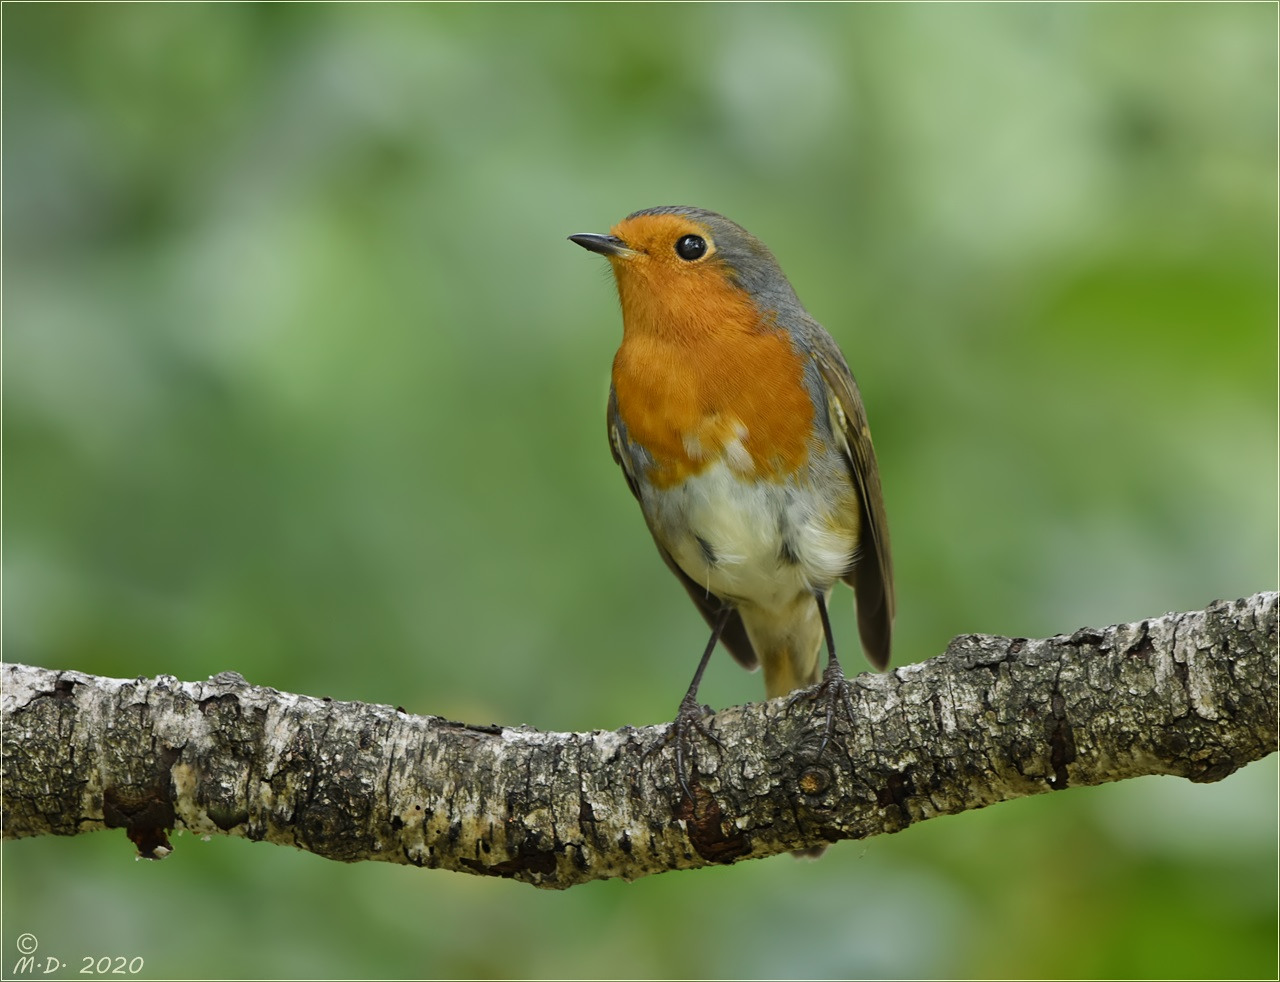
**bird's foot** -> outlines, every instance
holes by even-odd
[[[686,757],[692,766],[696,766],[697,752],[692,737],[695,731],[714,743],[718,751],[724,746],[702,720],[707,709],[699,704],[691,691],[682,701],[671,727],[671,737],[675,742],[675,763],[678,782],[686,797],[692,801],[694,796],[686,775]]]
[[[808,698],[825,706],[825,725],[823,737],[818,750],[819,757],[824,752],[835,731],[836,712],[842,711],[851,725],[857,725],[852,697],[852,684],[844,674],[839,662],[833,658],[829,663],[816,690],[802,690],[794,693],[788,704],[790,708],[799,698]]]

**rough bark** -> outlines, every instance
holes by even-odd
[[[324,700],[253,686],[232,672],[194,683],[172,678],[118,680],[13,664],[3,666],[3,836],[9,838],[123,827],[145,857],[168,854],[170,830],[233,835],[291,845],[340,861],[378,860],[501,876],[549,887],[755,858],[844,839],[899,831],[918,821],[1042,792],[1160,773],[1213,782],[1277,749],[1277,593],[1264,593],[1206,609],[1041,640],[962,635],[930,661],[851,679],[853,717],[837,711],[828,740],[825,704],[807,695],[723,710],[703,720],[714,741],[695,735],[690,800],[679,787],[667,726],[584,733],[539,732],[525,727],[476,727],[380,706]]]

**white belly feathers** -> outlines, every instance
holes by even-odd
[[[852,567],[858,539],[857,509],[849,510],[848,501],[824,499],[803,476],[781,481],[757,480],[742,473],[741,462],[730,456],[723,457],[679,485],[643,495],[642,506],[656,537],[690,578],[711,593],[739,604],[777,610],[792,605],[799,596],[827,590]]]

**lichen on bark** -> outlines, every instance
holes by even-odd
[[[714,741],[695,735],[687,796],[676,778],[668,726],[574,733],[541,732],[525,727],[473,726],[382,706],[318,699],[251,685],[234,672],[193,683],[172,678],[121,680],[14,664],[3,666],[4,838],[123,828],[141,855],[159,859],[172,849],[171,830],[231,835],[293,846],[341,861],[379,860],[513,878],[546,888],[723,863],[901,830],[916,822],[1033,794],[1157,773],[1213,782],[1277,749],[1277,594],[1264,593],[1205,609],[1044,639],[962,635],[934,659],[852,679],[853,713],[832,720],[806,695],[723,710],[703,720]]]

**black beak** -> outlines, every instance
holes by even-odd
[[[568,236],[569,240],[590,251],[607,256],[625,256],[634,255],[634,250],[630,249],[620,238],[610,235],[591,233],[581,233]]]

